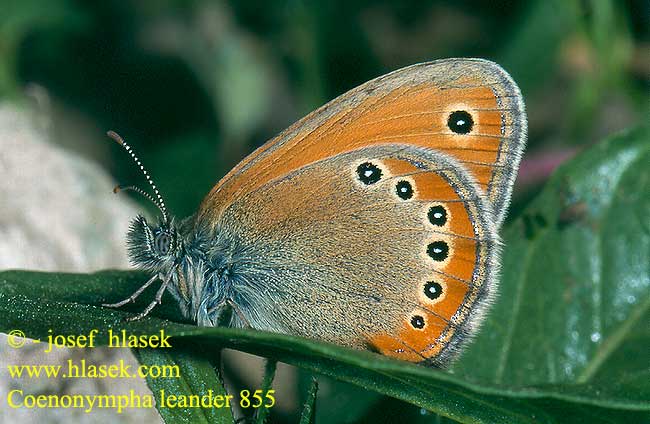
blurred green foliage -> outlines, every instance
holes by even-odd
[[[71,0],[0,0],[0,95],[16,100],[33,84],[44,88],[53,110],[55,131],[62,143],[102,161],[122,183],[141,183],[141,177],[122,153],[102,137],[108,128],[120,132],[136,149],[162,189],[172,210],[179,215],[191,214],[210,187],[243,156],[306,113],[364,81],[408,64],[451,56],[477,56],[499,61],[513,76],[524,92],[530,120],[529,158],[537,152],[571,151],[637,122],[648,114],[650,79],[650,3],[641,0],[427,1],[304,1],[234,2],[197,0],[75,2]]]
[[[119,132],[133,146],[158,183],[172,212],[182,217],[191,214],[214,183],[250,151],[314,108],[367,80],[409,64],[446,57],[469,56],[493,59],[509,71],[523,90],[529,118],[529,142],[512,216],[516,216],[546,175],[533,172],[547,158],[554,165],[570,154],[616,131],[647,120],[650,102],[650,2],[644,0],[415,1],[343,1],[339,0],[243,2],[188,0],[82,2],[70,0],[0,0],[0,97],[20,105],[35,92],[40,105],[47,109],[57,141],[104,164],[120,182],[142,184],[142,177],[124,153],[103,135],[108,128]],[[365,408],[378,416],[387,411],[410,422],[431,420],[416,408],[366,392],[361,394],[339,383],[319,393],[318,410],[360,417]],[[308,396],[312,376],[306,375],[299,379],[300,396]]]

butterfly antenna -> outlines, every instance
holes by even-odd
[[[148,193],[138,187],[134,186],[129,186],[117,185],[113,190],[114,193],[117,193],[121,191],[132,191],[137,193],[141,195],[152,202],[155,205],[162,211],[162,210],[154,198]]]
[[[134,191],[140,194],[154,203],[162,213],[164,221],[168,221],[168,216],[164,201],[153,181],[139,159],[135,154],[130,146],[125,142],[123,138],[113,131],[108,131],[107,135],[123,147],[130,155],[143,174],[155,193],[156,199],[153,198],[150,194],[139,188],[134,186],[116,186],[113,191],[116,193],[121,190],[126,191]]]

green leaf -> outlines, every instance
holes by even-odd
[[[265,396],[272,388],[272,384],[275,377],[276,370],[277,366],[277,361],[271,360],[267,360],[265,366],[264,376],[263,381],[261,386],[262,396]],[[266,408],[262,407],[257,410],[255,418],[255,424],[264,424],[270,412],[270,408]]]
[[[209,396],[213,399],[221,395],[223,400],[227,394],[225,389],[210,361],[201,356],[193,355],[191,350],[187,349],[176,349],[169,351],[162,349],[135,349],[134,353],[139,362],[144,365],[161,367],[158,369],[171,369],[168,367],[177,367],[179,378],[153,378],[147,377],[147,383],[153,392],[157,402],[157,410],[166,423],[180,422],[205,423],[232,423],[233,417],[230,408],[222,407],[161,407],[160,403],[162,396],[187,396],[198,395],[199,399],[203,396]],[[201,349],[197,345],[193,345],[193,350]],[[219,405],[226,401],[219,400]],[[211,402],[207,398],[205,402]]]
[[[308,392],[308,396],[303,408],[300,420],[300,424],[312,424],[315,422],[316,410],[316,398],[318,390],[318,383],[315,377],[312,380],[311,386]]]
[[[650,362],[639,348],[644,344],[650,347],[650,220],[650,131],[646,127],[617,136],[596,146],[569,163],[555,174],[543,192],[504,233],[505,246],[499,300],[490,314],[478,338],[455,367],[455,371],[467,379],[490,382],[508,386],[538,385],[550,391],[557,390],[556,397],[615,407],[628,407],[650,399]]]
[[[21,329],[33,338],[45,338],[51,328],[54,333],[83,334],[93,329],[124,329],[138,333],[158,333],[162,327],[172,337],[173,349],[164,352],[176,361],[177,349],[201,345],[192,351],[192,360],[212,359],[223,346],[267,357],[400,399],[459,422],[476,423],[649,422],[650,400],[650,362],[646,353],[650,342],[650,221],[650,131],[644,127],[609,139],[571,161],[556,173],[536,200],[504,231],[505,248],[499,297],[475,341],[450,373],[401,362],[367,352],[355,351],[315,341],[277,334],[222,328],[201,328],[168,320],[179,317],[171,298],[165,296],[162,307],[154,309],[154,316],[135,322],[122,322],[127,313],[98,307],[103,302],[120,300],[146,280],[146,275],[134,272],[105,272],[87,275],[9,271],[0,273],[0,332]],[[155,288],[149,290],[127,310],[138,311],[152,298]],[[198,362],[196,373],[208,373],[205,363]],[[201,387],[177,387],[188,394]]]

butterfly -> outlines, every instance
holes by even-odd
[[[369,349],[391,357],[442,367],[450,362],[477,331],[497,290],[500,249],[498,230],[505,217],[526,138],[527,124],[522,96],[515,82],[498,64],[482,59],[452,58],[413,65],[376,78],[336,98],[300,120],[245,158],[213,187],[193,216],[179,220],[170,215],[156,186],[129,145],[115,133],[109,132],[131,155],[153,189],[153,195],[135,186],[116,188],[136,191],[155,203],[162,215],[154,225],[141,216],[135,217],[128,233],[128,250],[133,264],[150,273],[151,278],[128,299],[104,306],[119,307],[132,301],[154,282],[162,281],[155,298],[134,320],[146,316],[169,290],[185,316],[201,326],[216,326],[226,315],[228,325],[302,336],[359,349]]]

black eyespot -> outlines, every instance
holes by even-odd
[[[427,282],[424,287],[424,292],[427,297],[432,300],[434,300],[438,298],[442,295],[442,287],[439,283],[433,282]]]
[[[454,133],[461,134],[465,134],[469,133],[472,129],[473,125],[473,121],[472,117],[468,112],[464,111],[455,111],[450,114],[448,121],[448,126]]]
[[[411,185],[408,181],[402,180],[397,183],[396,188],[396,192],[399,197],[404,200],[406,200],[410,199],[413,195],[413,189]]]
[[[423,317],[419,315],[416,315],[411,318],[411,325],[415,328],[420,329],[424,328],[425,324],[424,318]]]
[[[444,226],[447,220],[447,210],[442,206],[438,205],[430,208],[428,214],[428,218],[431,224],[438,226]]]
[[[360,181],[368,185],[373,184],[377,182],[381,179],[382,173],[381,169],[372,163],[366,161],[357,167],[357,173]]]
[[[438,261],[444,261],[448,257],[449,249],[447,243],[443,241],[436,241],[429,244],[427,248],[427,253],[433,260]]]
[[[158,253],[162,255],[165,255],[169,253],[171,245],[171,236],[167,233],[163,232],[156,235],[155,242],[155,248]]]

